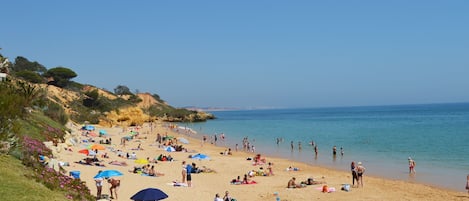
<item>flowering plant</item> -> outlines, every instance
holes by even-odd
[[[48,157],[52,157],[52,151],[48,148],[40,141],[27,136],[25,136],[22,141],[23,153],[23,163],[27,166],[34,168],[35,172],[31,177],[37,181],[44,184],[47,187],[52,190],[61,190],[66,192],[66,197],[71,200],[78,200],[82,201],[89,200],[95,200],[94,196],[92,196],[89,189],[84,182],[79,179],[75,179],[60,172],[58,172],[53,169],[43,165],[39,160],[40,155]]]

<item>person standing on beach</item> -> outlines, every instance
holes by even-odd
[[[337,152],[337,147],[335,146],[333,146],[333,156],[336,156]]]
[[[189,187],[191,187],[191,180],[192,182],[191,176],[192,170],[193,168],[191,164],[187,164],[186,169],[186,178],[188,186]]]
[[[358,181],[357,168],[354,161],[352,161],[351,164],[352,177],[353,181],[352,182],[352,186],[355,186],[355,182],[356,180],[358,185]]]
[[[187,173],[187,169],[186,162],[184,161],[182,161],[182,173],[181,171],[182,175],[182,183],[185,183],[186,181]]]
[[[104,178],[101,176],[94,178],[96,184],[97,190],[97,199],[101,199],[102,191],[102,189]],[[101,171],[98,171],[98,175],[99,174],[103,171],[99,170]]]
[[[365,167],[362,164],[362,162],[358,162],[358,165],[356,169],[357,169],[357,186],[360,186],[360,184],[363,188],[363,175],[365,171]]]
[[[298,148],[300,152],[302,150],[301,141],[298,142]]]
[[[468,194],[469,192],[469,175],[467,175],[467,180],[465,189],[468,190]]]
[[[416,164],[414,160],[410,157],[408,158],[409,166],[409,174],[414,173],[415,173],[415,166]]]
[[[291,142],[291,149],[292,153],[294,149],[294,145],[292,140]]]
[[[315,155],[317,158],[318,153],[318,149],[317,145],[314,146]]]

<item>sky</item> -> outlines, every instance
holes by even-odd
[[[0,53],[13,61],[18,55],[40,63],[49,69],[60,66],[70,68],[78,74],[74,81],[89,84],[112,91],[119,85],[127,86],[134,92],[147,92],[157,94],[171,105],[176,106],[262,108],[285,108],[384,105],[457,102],[469,102],[469,1],[460,0],[444,1],[422,0],[370,1],[294,1],[266,0],[250,1],[246,0],[228,1],[118,1],[33,1],[17,0],[3,2],[0,14]]]

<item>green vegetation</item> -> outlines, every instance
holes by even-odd
[[[57,67],[55,68],[49,69],[48,71],[44,73],[44,77],[52,78],[54,79],[48,83],[50,84],[59,87],[63,88],[67,86],[71,83],[71,79],[77,76],[77,74],[73,71],[70,69],[63,67]]]
[[[95,125],[108,112],[115,111],[127,107],[136,107],[142,100],[138,95],[131,93],[129,88],[121,84],[113,90],[119,97],[115,98],[104,96],[97,88],[70,81],[78,75],[70,69],[63,67],[58,67],[47,70],[44,66],[36,61],[32,62],[23,57],[17,57],[14,63],[6,62],[10,68],[3,66],[1,72],[10,72],[7,81],[0,81],[0,192],[1,200],[95,200],[86,186],[80,179],[72,179],[61,171],[57,172],[48,168],[39,160],[40,156],[46,156],[51,157],[51,151],[41,142],[46,141],[62,141],[67,130],[64,125],[70,120],[81,123],[87,121]],[[156,117],[166,121],[203,121],[214,117],[204,113],[171,107],[165,103],[156,93],[151,96],[160,103],[148,107],[144,111],[152,117]],[[49,80],[48,84],[60,87],[60,96],[48,95],[46,90],[36,84],[42,84]],[[62,92],[72,93],[77,92],[78,98],[65,101]],[[0,55],[0,62],[6,59]]]
[[[11,156],[5,155],[0,155],[0,194],[1,200],[17,200],[40,201],[63,201],[66,196],[64,192],[51,190],[42,184],[35,182],[31,180],[30,175],[33,175],[33,171],[30,169],[22,165],[21,161]]]

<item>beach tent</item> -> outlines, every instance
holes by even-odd
[[[172,152],[176,151],[172,146],[168,146],[164,149],[168,152]]]
[[[196,154],[191,157],[192,159],[203,160],[208,160],[210,159],[207,155],[198,153],[199,154]]]

